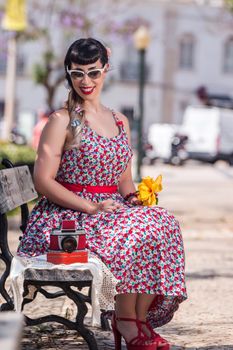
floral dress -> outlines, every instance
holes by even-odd
[[[117,293],[141,293],[154,294],[155,298],[148,312],[148,319],[153,327],[160,326],[170,321],[180,302],[186,299],[186,292],[184,276],[184,254],[182,238],[178,221],[165,208],[157,207],[134,206],[125,201],[119,192],[113,193],[90,193],[84,189],[76,194],[91,201],[98,202],[111,198],[121,203],[122,207],[113,213],[99,212],[93,216],[73,210],[64,208],[51,202],[47,198],[42,197],[32,211],[25,231],[18,248],[18,256],[35,256],[45,254],[49,248],[51,231],[55,228],[60,228],[62,220],[74,219],[85,228],[89,251],[100,259],[114,276],[117,281],[116,288]],[[128,139],[122,122],[118,120],[117,116],[113,113],[119,132],[117,136],[110,138],[104,137],[99,135],[87,125],[83,126],[81,143],[79,147],[64,151],[56,178],[60,182],[67,182],[71,184],[109,186],[118,185],[121,174],[125,171],[129,161],[132,156],[132,151],[128,143]]]

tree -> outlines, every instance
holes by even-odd
[[[43,50],[42,55],[34,65],[32,71],[32,76],[35,83],[41,85],[46,91],[46,101],[48,109],[55,109],[54,100],[57,89],[64,79],[64,71],[62,59],[63,53],[56,51],[51,37],[54,23],[63,33],[66,42],[71,42],[77,35],[86,37],[91,36],[97,37],[100,36],[106,41],[112,42],[115,40],[126,40],[132,37],[133,32],[141,25],[151,26],[146,19],[139,17],[125,17],[128,8],[133,5],[134,0],[101,0],[101,4],[92,0],[58,0],[60,1],[50,0],[43,1],[37,0],[27,0],[28,25],[24,31],[17,34],[17,45],[32,40],[40,40]],[[114,13],[114,18],[124,18],[116,20],[110,19],[109,13]],[[4,7],[0,7],[0,16],[4,11]]]
[[[226,7],[233,13],[233,0],[225,0]]]
[[[43,53],[42,57],[42,61],[40,63],[36,63],[33,68],[33,75],[34,81],[38,84],[42,85],[46,89],[47,95],[46,100],[47,106],[49,110],[54,110],[54,99],[56,91],[59,85],[63,82],[64,78],[63,66],[56,57],[51,50],[48,50]]]
[[[121,1],[111,0],[102,0],[103,3],[106,2],[105,6],[98,6],[90,0],[78,0],[80,1],[68,0],[59,2],[56,6],[54,0],[47,4],[48,23],[52,16],[56,17],[56,22],[63,32],[68,42],[79,33],[79,36],[96,36],[96,33],[99,33],[107,40],[114,37],[121,40],[132,36],[133,32],[142,24],[150,26],[149,22],[144,19],[139,17],[135,18],[129,18],[119,21],[109,21],[109,12],[116,14],[124,11],[125,7],[130,5],[132,0]],[[54,109],[54,99],[57,89],[64,79],[64,70],[60,55],[58,55],[53,47],[51,37],[51,33],[49,28],[39,28],[40,33],[44,36],[46,43],[44,52],[42,56],[42,60],[34,65],[33,70],[33,77],[35,82],[43,86],[47,92],[47,104],[49,109]],[[36,11],[42,14],[45,10],[44,5],[38,0],[33,0],[32,4],[34,8],[33,14]],[[34,27],[39,27],[39,23],[34,23]],[[42,18],[38,13],[36,18]]]

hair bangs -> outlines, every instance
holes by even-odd
[[[106,49],[99,41],[92,38],[88,38],[86,39],[79,39],[74,42],[69,48],[64,61],[65,67],[67,67],[71,68],[72,63],[76,64],[85,65],[92,64],[100,60],[103,66],[108,62],[107,50]]]
[[[82,65],[86,65],[95,63],[97,60],[101,59],[100,53],[98,49],[93,45],[91,46],[93,47],[88,46],[85,48],[79,48],[79,50],[74,49],[74,50],[71,51],[70,58],[70,63],[73,63]]]

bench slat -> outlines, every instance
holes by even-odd
[[[41,281],[54,281],[67,282],[76,281],[74,282],[83,281],[92,281],[93,277],[90,271],[90,270],[73,270],[51,269],[37,269],[27,268],[24,272],[24,279],[26,280]]]
[[[13,168],[0,170],[0,213],[5,213],[25,203],[34,199],[38,196],[33,184],[33,182],[29,170],[28,166],[21,166]]]

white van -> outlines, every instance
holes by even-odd
[[[153,164],[153,160],[160,159],[167,161],[170,159],[171,155],[171,142],[174,135],[178,130],[179,126],[175,124],[166,124],[154,123],[149,127],[148,134],[148,141],[152,148],[147,150],[146,155],[151,161]]]
[[[188,106],[184,113],[183,120],[180,131],[188,136],[188,140],[186,147],[189,157],[189,158],[212,162],[222,159],[228,161],[230,165],[233,165],[233,109],[225,109],[213,107],[193,106]]]

